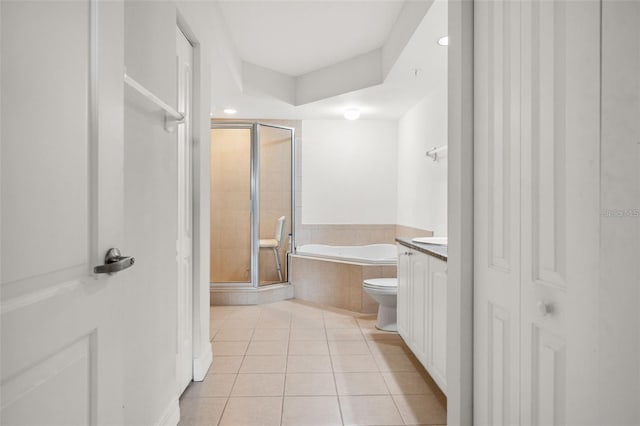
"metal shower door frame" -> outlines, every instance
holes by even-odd
[[[295,195],[296,191],[295,178],[296,174],[295,169],[295,160],[296,156],[295,145],[295,128],[291,127],[268,123],[258,122],[211,122],[211,129],[250,129],[251,133],[250,168],[251,172],[250,181],[250,200],[251,234],[251,279],[250,286],[257,289],[259,286],[259,261],[260,249],[259,245],[260,233],[260,155],[260,131],[262,127],[266,127],[290,131],[291,161],[291,198],[290,202],[291,228],[291,244],[295,248]],[[287,268],[287,282],[290,282],[289,270]]]

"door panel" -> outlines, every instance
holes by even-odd
[[[410,302],[413,306],[410,310],[410,333],[411,337],[410,344],[416,356],[423,364],[427,364],[427,320],[429,315],[426,311],[430,305],[428,299],[429,267],[428,256],[412,250],[410,254],[409,262],[410,266],[410,279],[411,285]]]
[[[61,424],[62,419],[69,424],[79,425],[90,424],[92,419],[92,411],[90,395],[91,373],[91,358],[95,350],[92,343],[92,336],[86,336],[72,344],[4,383],[2,390],[10,395],[5,397],[3,403],[3,418],[10,424]],[[46,410],[33,410],[33,407],[50,407]],[[67,411],[71,405],[75,409]],[[64,388],[66,392],[58,392]]]
[[[410,293],[409,284],[409,255],[408,257],[409,250],[401,245],[397,245],[398,255],[397,277],[398,279],[397,312],[397,323],[398,333],[403,337],[406,342],[409,342],[409,319],[411,314],[409,304],[410,300],[409,291]]]
[[[597,334],[593,326],[598,308],[598,278],[599,178],[600,132],[600,2],[549,2],[527,1],[523,3],[522,47],[522,274],[522,424],[598,424],[596,392],[591,384],[597,381]]]
[[[527,143],[522,160],[530,174],[528,181],[531,186],[530,200],[523,201],[531,206],[531,257],[534,280],[564,288],[566,271],[566,239],[563,232],[566,228],[566,104],[566,39],[564,34],[567,22],[564,1],[550,2],[529,2],[530,8],[525,5],[525,12],[531,17],[530,32],[525,35],[523,42],[530,50],[530,57],[525,59],[531,65],[531,75],[524,69],[525,78],[530,77],[522,84],[530,84],[530,97],[523,113],[523,130],[530,133],[522,140]],[[525,217],[529,211],[523,211]]]
[[[428,338],[427,347],[427,355],[429,371],[443,391],[446,393],[446,363],[447,355],[446,351],[447,329],[446,325],[447,291],[447,263],[429,256],[428,304],[426,305],[428,318],[427,325],[427,334]]]
[[[566,395],[566,340],[551,334],[538,325],[534,325],[532,336],[532,364],[531,387],[532,391],[531,398],[531,424],[542,425],[566,425],[565,417]]]
[[[70,1],[66,2],[1,2],[0,8],[2,52],[1,89],[2,93],[1,224],[2,264],[1,275],[2,331],[0,424],[122,424],[122,328],[120,306],[127,272],[109,276],[92,274],[93,267],[103,263],[106,250],[123,244],[122,192],[123,186],[123,82],[123,17],[122,4],[117,2]]]
[[[520,275],[520,166],[519,116],[520,110],[520,64],[519,60],[520,38],[520,2],[497,1],[493,2],[479,2],[475,4],[475,47],[476,51],[475,92],[475,148],[474,263],[474,336],[474,415],[476,424],[505,425],[517,424],[519,412],[519,311],[520,289],[518,284]]]
[[[77,141],[86,140],[89,130],[89,121],[74,119],[86,115],[89,84],[89,1],[56,4],[12,2],[3,5],[2,16],[3,96],[3,137],[3,157],[7,158],[3,165],[3,192],[9,205],[3,212],[3,219],[7,224],[29,223],[32,232],[24,233],[24,226],[3,226],[3,237],[12,242],[10,249],[3,252],[2,261],[3,282],[12,282],[79,266],[88,268],[88,167],[66,167],[69,163],[84,164],[88,155],[88,145]],[[43,238],[68,242],[65,250],[53,250],[42,243]],[[43,70],[59,84],[53,85],[43,75]],[[42,259],[34,265],[32,258]],[[73,50],[80,54],[69,55]]]
[[[504,420],[513,418],[513,409],[509,396],[513,387],[511,379],[513,363],[518,361],[513,359],[513,353],[510,342],[512,336],[513,322],[508,311],[496,305],[489,304],[488,357],[488,362],[487,380],[488,392],[487,396],[488,424],[504,425],[508,423]]]

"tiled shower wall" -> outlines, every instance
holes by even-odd
[[[211,139],[211,209],[210,282],[250,282],[251,235],[250,220],[250,207],[248,201],[250,197],[250,159],[251,139],[249,130],[237,130],[215,129]]]
[[[394,243],[396,225],[359,225],[355,224],[343,225],[322,224],[310,225],[303,224],[299,228],[297,236],[297,246],[308,244],[349,245],[362,245],[384,243]]]
[[[434,235],[431,231],[408,227],[400,225],[321,225],[308,225],[304,224],[297,227],[297,246],[308,244],[351,245],[362,245],[386,243],[389,244],[394,244],[397,237],[426,237]]]

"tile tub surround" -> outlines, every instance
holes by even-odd
[[[396,265],[367,265],[294,255],[291,260],[291,280],[294,290],[294,297],[298,299],[363,313],[377,313],[378,304],[361,288],[363,280],[371,278],[391,278],[396,277],[397,269]]]
[[[382,224],[378,225],[356,224],[304,224],[297,228],[296,242],[296,246],[308,244],[321,244],[351,246],[352,245],[364,245],[385,243],[389,244],[393,244],[396,236],[396,225],[390,225]]]
[[[429,237],[434,235],[432,231],[400,225],[392,224],[304,224],[296,226],[296,246],[308,244],[349,245],[364,245],[385,243],[390,244],[394,244],[396,238],[405,237],[409,238],[420,237]]]
[[[382,332],[374,328],[375,317],[293,300],[258,306],[211,306],[211,327],[213,364],[204,381],[190,384],[180,401],[182,426],[197,425],[300,425],[438,425],[446,423],[446,398],[396,333]]]
[[[395,225],[395,238],[411,238],[426,237],[430,237],[434,236],[433,231],[401,225]]]

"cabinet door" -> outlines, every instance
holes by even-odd
[[[401,245],[397,245],[398,253],[397,278],[398,282],[397,307],[397,326],[399,334],[402,336],[407,344],[410,340],[408,323],[409,313],[409,258],[409,249]]]
[[[429,261],[429,277],[427,285],[427,325],[426,329],[427,335],[427,368],[431,375],[440,387],[446,394],[446,347],[447,325],[446,321],[447,287],[447,264],[443,261],[430,256]]]
[[[411,339],[409,343],[411,348],[418,359],[426,366],[427,364],[427,339],[428,332],[427,321],[428,317],[427,313],[429,309],[427,286],[429,275],[429,256],[412,250],[410,257],[410,281],[411,285],[410,302],[412,306],[410,320],[410,329]]]

